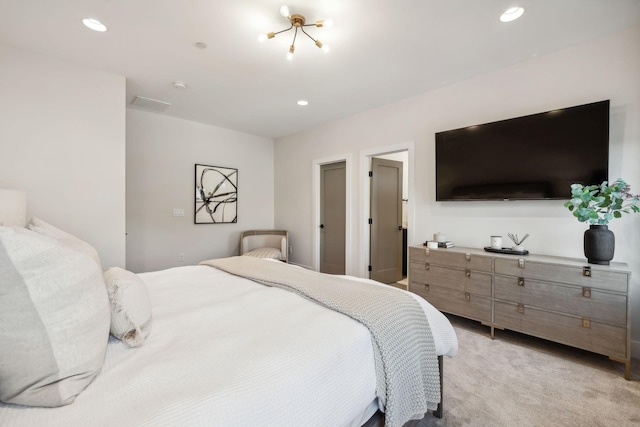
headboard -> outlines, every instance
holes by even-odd
[[[240,255],[244,255],[246,253],[257,249],[266,248],[273,248],[280,251],[280,255],[278,259],[282,261],[288,262],[288,231],[284,230],[248,230],[241,233],[240,242]]]

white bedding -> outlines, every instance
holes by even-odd
[[[147,286],[153,306],[153,325],[151,335],[141,348],[131,348],[111,337],[102,372],[71,405],[57,408],[30,408],[0,403],[0,425],[15,426],[212,426],[348,426],[362,424],[375,408],[375,373],[370,334],[363,325],[343,315],[322,307],[284,290],[268,287],[228,274],[207,266],[190,266],[140,274]],[[416,296],[428,316],[438,354],[452,356],[457,352],[457,341],[454,330],[444,316],[421,298]]]

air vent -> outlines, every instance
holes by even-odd
[[[160,112],[164,112],[167,108],[171,106],[171,104],[167,102],[156,100],[149,98],[140,96],[136,96],[136,97],[131,104],[135,106],[143,108]]]

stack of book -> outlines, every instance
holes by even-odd
[[[455,246],[455,244],[451,241],[438,242],[434,241],[428,241],[426,242],[425,242],[424,246],[431,246],[437,244],[437,247],[440,248],[451,248]]]

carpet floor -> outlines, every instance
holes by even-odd
[[[491,341],[489,328],[476,322],[448,315],[455,328],[459,342],[459,352],[455,358],[444,358],[444,415],[441,420],[429,415],[419,426],[524,427],[535,426],[556,427],[613,427],[640,426],[640,368],[638,360],[633,360],[631,381],[624,380],[624,366],[603,356],[513,332],[496,330],[495,339]]]

